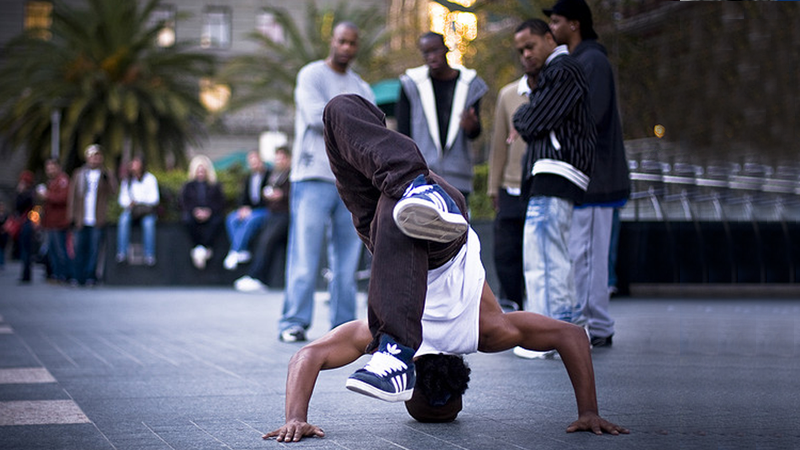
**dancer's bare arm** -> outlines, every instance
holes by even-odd
[[[304,437],[324,437],[324,430],[307,422],[309,404],[318,375],[320,371],[340,367],[353,362],[361,356],[372,339],[367,323],[363,321],[352,321],[335,328],[319,339],[303,347],[291,359],[289,363],[286,388],[285,425],[264,435],[263,440],[274,437],[280,442],[298,442]]]
[[[479,350],[483,352],[499,352],[518,346],[539,351],[557,350],[565,366],[573,386],[577,403],[579,419],[567,427],[567,432],[582,431],[591,431],[597,434],[627,434],[629,431],[600,417],[598,411],[593,366],[588,338],[583,328],[565,322],[528,312],[515,312],[504,314],[487,284],[485,284],[481,300],[480,315],[480,335]]]

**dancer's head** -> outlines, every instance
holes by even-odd
[[[421,422],[450,422],[455,420],[462,407],[462,396],[468,387],[469,377],[471,371],[461,355],[430,354],[421,356],[415,360],[416,374],[415,388],[411,399],[405,402],[406,409],[413,418]]]

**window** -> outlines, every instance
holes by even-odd
[[[228,48],[231,43],[231,13],[229,8],[220,6],[209,6],[204,13],[203,26],[201,40],[201,47],[206,48]]]
[[[24,30],[30,30],[35,36],[45,40],[49,40],[51,36],[50,28],[52,20],[52,3],[47,1],[29,1],[25,3]]]
[[[266,11],[263,11],[258,14],[257,19],[256,28],[260,34],[270,39],[276,43],[284,43],[285,41],[284,30],[280,23],[278,23],[274,14]]]
[[[157,45],[162,48],[171,47],[176,43],[176,11],[174,6],[168,5],[162,5],[155,8],[152,12],[149,21],[148,26],[152,27],[162,22],[162,26],[156,38]]]

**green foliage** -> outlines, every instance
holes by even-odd
[[[51,150],[51,115],[55,110],[61,113],[60,145],[62,161],[68,171],[79,164],[83,149],[90,144],[99,142],[105,149],[106,162],[109,166],[128,148],[131,153],[144,152],[153,167],[163,167],[168,159],[180,164],[185,161],[184,150],[187,143],[196,143],[204,133],[203,123],[206,113],[199,100],[198,78],[213,73],[214,58],[207,54],[189,51],[187,43],[179,43],[170,48],[159,48],[154,41],[161,25],[148,23],[152,10],[158,6],[160,0],[150,0],[140,7],[136,0],[87,0],[83,8],[58,0],[54,4],[50,40],[41,40],[37,31],[21,34],[5,47],[5,64],[0,73],[0,127],[14,148],[26,147],[29,155],[28,167],[40,167]]]
[[[477,220],[494,219],[495,213],[492,200],[487,194],[489,168],[487,163],[475,165],[474,170],[473,191],[470,195],[469,201],[470,213],[471,220]]]

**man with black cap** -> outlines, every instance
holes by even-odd
[[[370,280],[369,321],[352,321],[339,326],[297,352],[290,361],[286,389],[285,425],[264,435],[264,439],[275,437],[280,442],[295,442],[310,436],[324,437],[322,429],[307,422],[309,403],[319,371],[343,366],[374,350],[377,330],[381,335],[381,344],[366,367],[349,378],[348,389],[388,401],[404,400],[411,416],[423,422],[448,422],[455,419],[462,406],[461,398],[469,378],[469,371],[460,355],[476,352],[500,352],[518,345],[531,349],[559,351],[575,390],[580,418],[567,428],[568,432],[583,430],[601,433],[620,434],[628,431],[599,417],[589,343],[583,328],[528,312],[504,313],[485,280],[485,271],[480,259],[480,242],[476,233],[463,221],[463,227],[448,215],[426,215],[425,208],[452,203],[465,207],[465,201],[458,191],[425,167],[419,151],[410,139],[386,128],[383,115],[377,107],[356,95],[343,95],[330,100],[324,114],[326,147],[342,198],[351,210],[358,230],[373,255],[374,268],[394,268],[374,271]],[[393,395],[350,382],[362,371],[401,376],[391,378],[391,384],[408,386],[410,396],[404,396],[402,391]],[[416,171],[423,171],[402,195],[394,196],[388,186],[405,186]],[[406,336],[406,344],[386,332],[410,334],[413,327],[422,337]],[[438,184],[418,184],[418,178],[428,178]],[[385,253],[380,247],[388,243],[394,251]],[[420,299],[403,291],[418,291]],[[426,198],[437,198],[427,207]],[[379,293],[393,287],[382,298]],[[416,256],[406,256],[410,249]]]
[[[597,133],[594,167],[589,185],[582,203],[574,209],[569,246],[575,274],[577,300],[582,306],[593,346],[598,347],[611,346],[614,332],[614,321],[608,313],[609,299],[608,281],[610,240],[615,208],[621,208],[626,202],[630,192],[629,170],[623,142],[621,121],[618,110],[613,72],[604,47],[596,41],[598,36],[594,30],[591,11],[584,0],[559,0],[552,8],[543,10],[550,18],[550,27],[557,43],[568,46],[569,53],[582,65],[589,88],[590,106]]]

